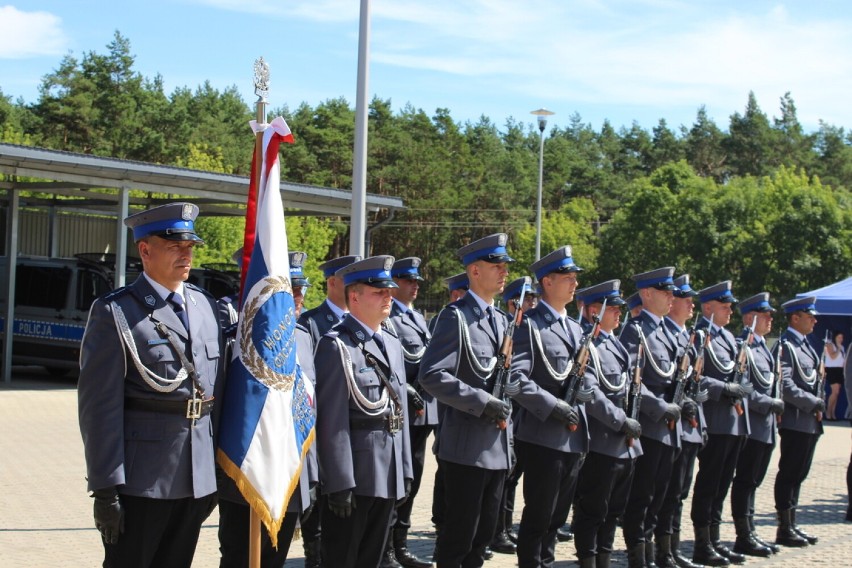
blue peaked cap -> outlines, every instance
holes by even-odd
[[[133,214],[124,219],[124,224],[133,231],[134,241],[138,241],[146,237],[155,236],[174,241],[192,241],[198,243],[205,242],[195,233],[194,222],[199,213],[199,208],[195,204],[184,202],[177,202],[163,205]]]
[[[753,311],[760,312],[771,312],[775,311],[769,302],[769,292],[762,292],[743,300],[742,300],[738,306],[740,311],[743,315]]]

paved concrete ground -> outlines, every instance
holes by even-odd
[[[88,567],[100,565],[102,554],[99,535],[93,527],[91,498],[86,497],[82,445],[77,424],[75,383],[73,379],[54,379],[30,369],[16,368],[12,385],[0,383],[0,567]],[[768,560],[748,560],[747,565],[774,566],[810,565],[823,561],[828,566],[852,566],[852,523],[843,522],[847,502],[845,478],[850,452],[850,429],[845,422],[826,423],[826,433],[820,441],[811,473],[803,488],[799,522],[821,539],[819,545],[798,550],[788,549]],[[415,510],[410,545],[421,557],[430,555],[433,548],[430,515],[434,460],[430,460]],[[758,493],[758,526],[762,537],[774,539],[772,488],[777,467],[777,450],[766,480]],[[207,568],[218,566],[217,517],[215,512],[204,525],[194,565]],[[573,566],[573,544],[559,544],[557,554],[559,567]],[[517,564],[514,556],[497,555],[485,567],[513,567]],[[303,566],[301,542],[294,542],[287,567]],[[626,566],[620,534],[616,542],[615,566]],[[722,528],[723,539],[733,540],[733,527],[728,521]],[[523,500],[518,496],[516,523],[520,516]]]

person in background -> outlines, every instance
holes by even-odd
[[[796,524],[796,511],[802,484],[808,475],[818,441],[823,432],[821,414],[825,409],[824,393],[819,392],[818,368],[821,358],[806,337],[812,332],[816,323],[816,298],[811,296],[791,300],[781,305],[788,319],[788,329],[780,336],[772,355],[777,358],[777,348],[783,347],[781,358],[781,373],[784,408],[779,429],[780,439],[780,456],[774,489],[775,505],[778,516],[778,529],[776,535],[776,544],[791,547],[801,547],[817,544],[818,538],[807,533]]]
[[[844,337],[842,332],[833,331],[831,341],[827,342],[825,346],[825,351],[826,385],[830,390],[825,418],[827,420],[837,420],[836,410],[839,394],[844,384],[844,368],[845,356]]]
[[[516,550],[517,535],[512,532],[515,495],[517,486],[523,471],[522,463],[516,461],[515,466],[507,477],[501,502],[500,512],[497,529],[490,547],[494,552],[506,554],[514,554]],[[538,290],[531,285],[529,277],[522,277],[513,281],[506,286],[503,293],[503,301],[510,316],[514,317],[519,307],[525,313],[536,306],[538,299]],[[518,410],[518,405],[513,402],[513,422]],[[523,305],[519,305],[519,300],[523,290],[524,298]]]
[[[641,428],[639,421],[629,417],[627,413],[631,379],[628,353],[612,333],[620,322],[621,309],[625,302],[620,295],[620,280],[610,280],[585,289],[584,302],[589,316],[595,319],[600,313],[600,332],[594,340],[585,374],[586,385],[593,390],[593,399],[585,404],[590,426],[590,446],[578,478],[573,522],[575,547],[581,568],[609,568],[616,529],[616,519],[623,513],[629,494],[635,460],[642,452],[640,438]],[[606,309],[601,313],[603,300],[607,302]]]
[[[416,256],[395,260],[390,273],[398,287],[391,289],[394,298],[387,324],[399,337],[405,362],[406,384],[409,411],[408,415],[413,471],[411,492],[406,502],[396,509],[392,519],[391,533],[381,567],[429,568],[431,562],[418,558],[407,546],[408,533],[410,529],[412,508],[420,486],[425,463],[427,440],[438,424],[438,402],[422,390],[417,382],[421,360],[431,336],[428,325],[421,312],[414,307],[423,279],[419,271],[421,259]]]
[[[731,489],[731,511],[737,535],[733,551],[751,556],[767,557],[779,551],[776,545],[765,542],[756,534],[754,520],[756,491],[764,479],[777,439],[777,419],[784,409],[784,403],[777,395],[775,375],[777,367],[765,339],[771,328],[774,310],[769,303],[769,292],[763,292],[742,301],[739,306],[743,321],[744,329],[738,341],[746,342],[751,334],[751,343],[743,346],[747,351],[748,376],[754,390],[749,396],[749,417],[750,431],[744,447],[739,456]]]

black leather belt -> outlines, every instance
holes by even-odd
[[[195,412],[195,417],[198,418],[210,414],[214,405],[214,399],[201,400],[197,400],[194,409],[192,399],[182,401],[149,399],[127,398],[124,405],[126,410],[129,410],[182,415],[192,419],[192,416],[188,416],[188,411],[192,408]]]
[[[387,430],[388,424],[386,414],[378,417],[368,417],[350,418],[349,425],[350,423],[350,429],[359,430]]]

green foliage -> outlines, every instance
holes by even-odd
[[[512,272],[523,273],[533,260],[539,152],[543,135],[542,254],[570,243],[586,283],[619,277],[630,292],[629,275],[669,264],[691,274],[697,287],[732,278],[738,296],[766,290],[783,299],[852,274],[850,191],[852,187],[852,135],[841,127],[822,123],[817,132],[807,134],[799,123],[792,95],[783,93],[777,117],[768,117],[749,92],[743,113],[734,113],[724,131],[700,106],[693,124],[670,127],[663,118],[649,133],[637,124],[618,128],[606,121],[597,130],[575,113],[565,126],[539,132],[537,126],[509,119],[499,127],[486,117],[459,124],[445,107],[430,113],[407,104],[395,111],[390,99],[375,98],[369,106],[368,192],[401,198],[407,208],[389,219],[386,211],[368,212],[370,253],[421,257],[427,283],[421,290],[420,307],[435,309],[447,301],[442,279],[463,269],[454,252],[470,241],[495,232],[509,233],[511,254],[519,260]],[[235,88],[215,90],[209,82],[164,93],[162,77],[145,78],[135,71],[130,41],[117,32],[103,54],[88,51],[78,58],[69,54],[42,81],[37,102],[29,105],[0,91],[0,137],[1,141],[243,175],[248,175],[254,141],[246,123],[255,116]],[[274,110],[289,122],[297,143],[281,149],[282,177],[288,181],[342,189],[351,188],[355,110],[341,96],[321,103]],[[322,276],[316,266],[327,258],[348,253],[348,219],[287,217],[289,247],[309,253],[306,271],[314,285],[306,301],[310,307],[323,299]],[[198,250],[198,262],[227,261],[243,241],[243,216],[209,217],[203,213],[198,225],[208,244]],[[150,195],[134,189],[133,197]]]

